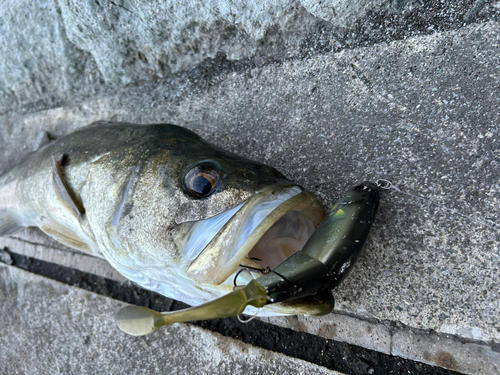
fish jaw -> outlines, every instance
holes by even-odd
[[[213,292],[219,295],[226,294],[232,290],[236,282],[240,285],[244,285],[252,279],[261,276],[268,268],[273,268],[290,256],[301,249],[315,229],[325,217],[324,209],[316,197],[299,186],[286,183],[264,188],[246,201],[214,217],[199,221],[179,224],[177,228],[177,246],[184,258],[185,275],[200,287]],[[317,299],[309,299],[264,307],[270,312],[259,315],[305,314],[316,315],[323,313],[323,309]],[[250,270],[241,274],[241,270]]]

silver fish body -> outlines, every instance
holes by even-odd
[[[238,284],[244,284],[277,266],[301,249],[325,216],[323,208],[314,195],[288,180],[273,168],[243,158],[211,145],[189,130],[173,125],[146,125],[99,123],[61,138],[38,150],[0,178],[0,235],[7,235],[22,227],[35,226],[65,245],[104,258],[124,276],[144,287],[192,305],[199,305],[232,292],[236,275],[242,270],[249,270],[238,275]],[[268,314],[316,314],[321,310],[313,299],[308,298],[264,306]]]

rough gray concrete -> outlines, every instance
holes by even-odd
[[[91,95],[93,87],[102,83],[121,84],[154,80],[193,66],[205,59],[224,52],[231,61],[258,55],[259,46],[271,29],[279,31],[274,37],[286,42],[275,50],[261,51],[260,55],[270,53],[274,58],[297,53],[296,45],[300,45],[317,22],[325,19],[334,25],[345,27],[350,25],[370,10],[380,7],[381,0],[325,1],[320,5],[313,1],[255,1],[127,1],[97,1],[47,0],[27,1],[9,0],[0,4],[0,54],[6,57],[0,60],[0,113],[16,105],[44,100],[65,98],[64,93],[77,87],[87,89]]]
[[[498,221],[500,192],[498,139],[499,103],[498,87],[499,23],[466,26],[458,32],[446,32],[332,54],[318,55],[305,60],[292,60],[259,68],[211,72],[191,73],[159,83],[107,91],[92,99],[75,100],[75,104],[21,115],[13,112],[1,117],[2,169],[12,166],[27,153],[40,128],[57,137],[96,120],[115,120],[141,123],[170,122],[187,126],[218,145],[272,165],[317,194],[328,208],[345,189],[361,179],[387,178],[401,188],[383,193],[379,215],[368,244],[355,270],[336,293],[337,311],[358,321],[374,322],[376,335],[352,339],[358,323],[352,324],[340,339],[350,338],[359,344],[382,351],[393,353],[469,373],[477,373],[497,355],[500,338],[498,280],[500,231]],[[434,331],[453,342],[465,342],[465,347],[439,349],[440,356],[412,345],[409,334],[406,342],[399,341],[394,325],[402,324],[419,332]],[[314,325],[290,318],[284,325],[333,338],[339,338],[331,326],[335,317],[314,318]],[[467,356],[461,351],[474,346],[477,350]]]
[[[79,85],[87,85],[92,84],[92,77],[86,73],[90,71],[96,72],[95,65],[88,54],[84,53],[68,40],[62,18],[55,3],[48,1],[6,1],[0,5],[0,73],[0,113],[24,103],[33,103],[45,97],[63,97],[67,91]]]
[[[75,288],[8,266],[0,264],[0,297],[3,302],[0,307],[0,374],[72,374],[119,373],[222,374],[342,374],[306,362],[262,349],[192,326],[178,324],[143,338],[130,337],[119,330],[114,322],[114,314],[124,303]]]
[[[380,9],[381,5],[391,3],[391,1],[383,0],[361,1],[354,1],[332,0],[328,1],[306,0],[302,0],[301,5],[309,12],[313,15],[319,18],[329,22],[335,25],[346,27],[352,25],[360,18],[370,11],[376,11]]]
[[[40,1],[27,6],[17,2],[4,2],[0,29],[2,35],[0,73],[0,173],[25,157],[42,128],[55,138],[98,120],[130,121],[138,123],[169,122],[187,126],[222,147],[272,165],[318,195],[328,208],[347,187],[362,179],[388,178],[401,189],[384,192],[378,218],[364,253],[354,271],[336,293],[337,313],[321,318],[292,318],[272,320],[277,324],[467,373],[498,373],[500,336],[499,255],[500,232],[499,213],[500,188],[499,157],[499,65],[500,25],[492,15],[488,22],[463,26],[486,14],[497,14],[500,2],[468,1],[436,13],[443,23],[429,23],[418,19],[405,29],[423,27],[429,32],[416,37],[378,24],[367,9],[363,19],[365,29],[348,30],[342,34],[301,8],[299,18],[282,18],[292,23],[277,33],[264,32],[263,46],[257,47],[250,31],[234,31],[249,44],[233,44],[230,59],[242,58],[241,64],[221,58],[205,61],[196,68],[167,79],[159,79],[174,70],[149,42],[147,63],[133,48],[134,43],[103,33],[105,41],[121,55],[100,63],[102,53],[75,24],[65,24],[76,7],[64,1],[57,6]],[[116,17],[117,34],[126,33],[126,9],[108,4],[107,17]],[[46,244],[47,248],[64,249],[33,230],[15,235],[24,241]],[[399,2],[405,11],[426,15],[426,2]],[[0,239],[0,245],[20,251],[30,245],[13,239]],[[187,65],[224,50],[221,44],[186,61]],[[136,85],[117,87],[106,84],[115,80],[106,74],[115,74],[118,83],[132,82]],[[90,3],[83,4],[81,18],[93,12]],[[36,22],[29,22],[34,13],[45,15]],[[304,7],[320,18],[315,10],[304,1]],[[25,17],[31,27],[20,33],[17,28],[25,28]],[[29,39],[34,34],[45,35],[39,40]],[[369,35],[363,44],[359,32]],[[407,22],[402,11],[397,16]],[[99,266],[90,272],[103,272]],[[89,25],[97,27],[95,18]]]
[[[437,2],[430,0],[346,0],[227,1],[138,1],[8,0],[0,3],[0,54],[6,58],[0,59],[0,114],[26,104],[38,106],[59,104],[67,99],[67,92],[76,90],[87,95],[94,95],[97,88],[105,84],[120,85],[150,82],[190,68],[205,60],[222,54],[232,61],[246,60],[258,66],[271,62],[349,48],[462,26],[463,24],[499,16],[498,3],[481,0],[464,0],[453,2]]]

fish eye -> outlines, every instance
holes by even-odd
[[[219,173],[216,167],[214,166],[202,164],[192,168],[186,175],[184,180],[186,189],[190,193],[194,196],[200,198],[208,196],[213,193],[219,180]]]

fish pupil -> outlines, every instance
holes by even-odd
[[[184,178],[184,186],[189,193],[194,197],[203,198],[213,193],[216,187],[220,177],[219,176],[220,167],[216,162],[205,161],[191,168]]]
[[[192,184],[192,188],[193,192],[200,196],[204,196],[209,194],[211,192],[212,188],[213,187],[211,182],[206,178],[202,176],[198,176],[193,180]]]

